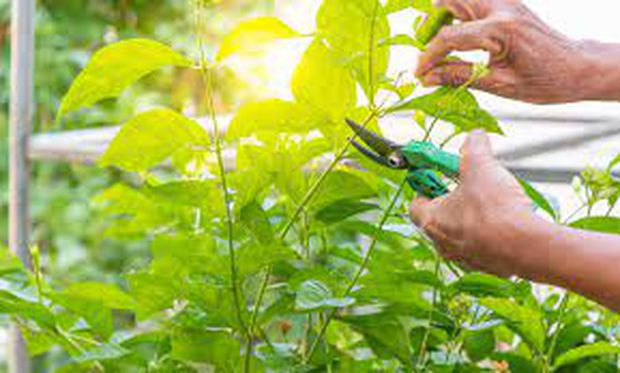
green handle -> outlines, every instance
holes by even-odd
[[[410,170],[407,176],[407,181],[413,190],[414,190],[420,195],[433,199],[440,197],[448,193],[449,190],[445,184],[434,171],[427,169]]]
[[[414,141],[404,146],[401,150],[403,155],[407,160],[410,166],[409,173],[407,177],[409,184],[417,193],[432,199],[445,195],[449,190],[438,174],[440,173],[455,181],[458,179],[460,164],[460,158],[458,155],[444,151],[432,143],[425,141]]]
[[[404,156],[413,169],[429,169],[438,171],[452,179],[458,178],[460,163],[460,156],[445,151],[430,142],[424,141],[413,141],[402,148],[401,150]]]
[[[422,24],[416,31],[416,39],[420,42],[425,45],[429,43],[438,33],[444,25],[448,25],[452,23],[453,17],[451,13],[445,8],[441,7],[436,9],[429,13],[426,19]]]

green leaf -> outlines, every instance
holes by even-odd
[[[481,361],[488,357],[494,352],[496,343],[494,334],[492,329],[486,329],[486,330],[471,332],[467,332],[464,341],[464,348],[468,355],[472,361]]]
[[[134,299],[129,295],[114,285],[94,282],[83,282],[79,283],[74,283],[68,286],[61,294],[64,297],[79,299],[98,303],[108,308],[121,310],[128,309],[132,309],[134,304]]]
[[[170,109],[154,109],[138,115],[124,124],[120,131],[113,140],[99,161],[102,166],[115,166],[128,171],[145,171],[159,164],[179,150],[188,147],[200,147],[207,148],[209,144],[209,137],[205,130],[196,122]]]
[[[313,204],[314,208],[319,209],[323,208],[337,201],[346,200],[361,200],[376,196],[377,194],[376,190],[365,181],[363,177],[355,172],[350,172],[342,170],[338,170],[331,173],[320,187]]]
[[[248,204],[242,208],[240,213],[241,217],[241,221],[255,239],[262,244],[269,244],[275,242],[275,235],[269,220],[268,216],[260,204],[255,201]]]
[[[406,110],[419,110],[429,115],[454,124],[457,130],[467,132],[477,129],[483,129],[487,131],[501,134],[503,133],[497,121],[491,114],[480,108],[478,102],[472,94],[464,89],[446,87],[442,87],[432,93],[422,96],[416,97],[404,103],[397,105],[387,111],[394,112]]]
[[[22,285],[26,285],[30,282],[28,273],[20,261],[8,248],[0,246],[0,278],[14,284]]]
[[[117,97],[130,85],[144,76],[165,66],[180,66],[184,67],[192,65],[192,61],[176,52],[169,47],[156,41],[145,39],[131,39],[118,42],[107,46],[95,53],[84,69],[74,81],[61,103],[58,115],[58,121],[68,113],[83,107],[87,107],[103,99]]]
[[[596,342],[594,343],[585,345],[572,349],[558,357],[555,361],[554,365],[554,369],[557,369],[563,366],[571,364],[585,358],[595,357],[613,354],[620,354],[620,346],[613,345],[607,342]]]
[[[328,43],[353,70],[356,79],[361,85],[369,99],[373,100],[381,78],[387,70],[390,52],[389,48],[379,46],[379,41],[386,39],[390,36],[390,29],[386,13],[379,0],[325,0],[317,14],[317,31],[320,36],[326,39]]]
[[[608,170],[613,170],[619,163],[620,165],[620,154],[619,154],[609,163],[608,168]]]
[[[466,293],[478,297],[491,297],[506,298],[514,296],[517,290],[515,284],[508,280],[499,278],[494,276],[480,273],[467,273],[450,285],[450,289],[457,293]]]
[[[620,234],[620,218],[616,217],[611,217],[597,216],[595,217],[587,217],[576,221],[570,224],[571,227],[578,229],[612,234]]]
[[[221,332],[210,332],[202,330],[179,330],[173,332],[172,343],[172,350],[171,354],[172,358],[183,361],[198,362],[202,362],[211,364],[215,366],[217,371],[230,372],[236,372],[241,363],[240,356],[241,347],[239,341],[227,333]]]
[[[296,256],[296,252],[289,247],[278,241],[273,241],[272,243],[266,244],[251,242],[241,246],[238,250],[237,254],[238,270],[243,275],[248,275],[256,273],[268,266],[290,259],[294,259]]]
[[[583,325],[582,320],[575,320],[575,321],[564,326],[557,333],[557,342],[553,352],[555,357],[556,357],[578,346],[587,343],[588,336],[592,335],[596,335],[596,326],[589,326]]]
[[[391,13],[397,12],[409,8],[413,8],[420,11],[427,12],[431,11],[433,9],[433,5],[432,0],[388,0],[386,6],[386,12]]]
[[[183,206],[195,208],[199,208],[217,213],[221,212],[220,203],[216,202],[221,200],[221,194],[217,184],[212,180],[180,180],[152,186],[148,185],[143,189],[144,195],[158,204],[169,204],[175,206]]]
[[[546,212],[551,217],[555,220],[557,220],[558,216],[557,212],[543,195],[530,184],[524,180],[517,178],[520,184],[527,195],[536,205],[539,208]]]
[[[93,334],[105,339],[109,338],[112,334],[114,330],[114,322],[110,308],[103,306],[102,302],[75,297],[66,296],[62,293],[52,298],[56,303],[72,313],[80,317],[89,325]]]
[[[142,237],[146,234],[154,230],[171,223],[172,217],[162,204],[148,197],[140,191],[120,183],[112,186],[104,191],[94,199],[95,204],[99,205],[104,213],[114,218],[106,229],[105,234],[110,236],[119,237]]]
[[[25,325],[20,325],[20,330],[26,343],[29,356],[34,357],[46,353],[57,345],[62,345],[63,339],[53,332],[45,329],[41,330],[34,330],[29,328]]]
[[[320,119],[314,111],[303,104],[290,102],[278,99],[271,99],[262,101],[249,103],[242,106],[237,112],[230,125],[226,135],[228,140],[233,140],[246,137],[259,136],[262,134],[267,134],[267,138],[261,136],[261,140],[271,138],[272,142],[277,136],[276,134],[287,133],[306,133],[324,123],[324,119]]]
[[[275,41],[279,39],[298,37],[300,35],[279,19],[274,17],[259,17],[239,23],[229,34],[225,36],[220,45],[216,60],[221,61],[235,54],[250,54],[259,50],[267,44]]]
[[[358,200],[339,200],[318,210],[315,216],[318,220],[326,224],[331,224],[339,222],[353,216],[369,211],[380,208],[375,204],[361,202]]]
[[[496,352],[489,357],[497,361],[504,361],[508,363],[511,373],[527,373],[538,372],[537,365],[532,361],[523,356],[514,353],[504,352]]]
[[[0,290],[0,314],[4,314],[19,317],[25,320],[30,320],[35,322],[42,327],[52,328],[55,324],[55,315],[47,308],[39,303],[28,300],[14,294],[6,290]]]
[[[375,354],[380,358],[387,359],[392,359],[396,356],[404,365],[409,365],[410,346],[408,332],[402,322],[395,316],[389,314],[379,313],[370,315],[348,316],[341,317],[341,320],[352,326],[353,330],[364,335],[366,341]]]
[[[73,358],[74,362],[81,363],[99,361],[112,360],[117,359],[130,354],[132,352],[117,344],[111,343],[104,343],[92,349],[86,351],[80,355]]]
[[[356,87],[355,81],[343,63],[337,59],[335,53],[326,46],[321,40],[317,38],[309,47],[295,71],[292,81],[292,91],[297,101],[310,107],[319,112],[334,123],[341,123],[349,111],[355,108],[357,102]]]
[[[151,246],[151,251],[155,260],[157,265],[165,265],[168,271],[175,271],[169,275],[176,276],[184,276],[188,274],[202,274],[223,275],[228,273],[227,262],[223,256],[218,255],[213,237],[205,236],[200,236],[177,234],[175,235],[159,235],[155,237]]]
[[[515,301],[508,299],[500,299],[489,298],[481,300],[481,304],[493,311],[496,316],[506,321],[509,328],[523,338],[534,351],[543,352],[545,337],[545,331],[541,314],[538,310],[517,304]]]
[[[299,311],[311,311],[323,309],[338,308],[346,307],[354,303],[353,298],[334,298],[330,289],[322,282],[315,280],[309,280],[302,283],[296,293],[295,308]]]
[[[384,40],[381,42],[381,46],[410,46],[423,51],[425,47],[422,43],[408,35],[404,34],[399,34]]]
[[[153,274],[146,272],[138,272],[127,275],[131,294],[136,300],[134,309],[136,312],[138,320],[145,320],[152,315],[165,309],[172,308],[177,292],[169,277],[158,274]]]

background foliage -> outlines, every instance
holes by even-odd
[[[316,16],[316,31],[307,36],[269,15],[269,5],[252,2],[123,2],[94,2],[86,8],[98,21],[84,20],[85,32],[75,41],[59,40],[55,48],[66,53],[81,44],[87,52],[104,46],[87,61],[83,52],[70,53],[66,61],[80,61],[67,73],[72,77],[82,69],[69,90],[68,81],[40,83],[40,130],[123,122],[123,127],[100,160],[101,169],[47,165],[37,169],[35,215],[39,247],[33,248],[33,271],[24,270],[5,250],[0,258],[0,311],[20,324],[41,371],[296,371],[569,372],[617,372],[616,316],[577,296],[514,279],[502,279],[462,270],[436,256],[431,243],[408,223],[406,207],[414,192],[403,185],[402,174],[379,168],[350,150],[344,117],[350,117],[377,131],[384,117],[396,111],[412,112],[411,126],[420,126],[438,145],[475,128],[502,133],[498,121],[480,107],[466,86],[423,94],[401,74],[387,75],[391,46],[424,47],[412,35],[392,35],[387,14],[411,7],[426,13],[434,10],[427,1],[324,0]],[[291,79],[291,99],[259,97],[234,74],[235,61],[253,61],[273,42],[298,39],[308,45]],[[587,170],[574,187],[582,195],[589,217],[575,221],[558,215],[534,188],[524,183],[529,195],[550,219],[580,228],[617,233],[617,217],[591,215],[595,204],[616,205],[620,189],[610,174],[609,170]],[[83,24],[72,22],[85,6],[69,0],[61,13],[49,18],[51,35],[64,35],[60,29]],[[453,129],[449,138],[439,138],[432,130],[438,125]],[[255,12],[261,16],[237,20],[236,13]],[[42,2],[42,12],[54,15],[57,9]],[[229,123],[221,121],[219,114],[235,112]],[[64,108],[56,119],[54,111],[58,106]],[[95,211],[87,207],[92,196]],[[135,37],[151,36],[159,42]]]

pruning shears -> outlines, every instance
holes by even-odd
[[[351,141],[352,145],[363,154],[380,165],[399,170],[407,170],[407,183],[419,194],[432,199],[448,194],[449,189],[441,178],[440,174],[456,182],[458,179],[460,158],[456,155],[442,150],[432,143],[425,141],[412,141],[404,145],[399,145],[372,132],[348,118],[347,123],[357,135],[369,148],[363,146],[352,138]]]

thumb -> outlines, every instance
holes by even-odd
[[[491,144],[488,136],[485,131],[478,129],[470,133],[467,138],[461,149],[461,167],[460,172],[461,178],[465,181],[469,178],[479,169],[484,165],[495,162]]]
[[[431,200],[425,197],[418,197],[413,200],[409,210],[411,220],[416,226],[420,227],[424,226],[426,222],[430,215]]]

